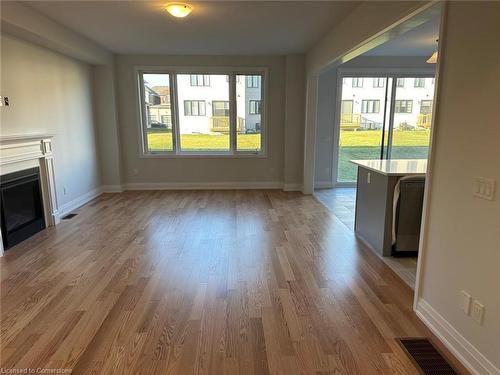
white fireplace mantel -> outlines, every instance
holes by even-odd
[[[54,226],[59,222],[57,196],[56,195],[52,141],[53,136],[48,134],[28,134],[22,135],[0,136],[0,176],[10,173],[30,168],[39,167],[45,222],[47,226]],[[0,236],[0,256],[3,255],[3,243]]]

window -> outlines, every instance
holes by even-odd
[[[412,113],[413,101],[414,100],[396,100],[395,103],[395,113]]]
[[[260,86],[260,81],[261,77],[258,75],[248,75],[250,76],[246,76],[247,88],[259,88]]]
[[[206,105],[205,101],[197,100],[185,100],[184,103],[184,116],[205,116],[206,114]]]
[[[414,87],[419,88],[424,88],[425,86],[425,78],[415,78],[414,83]]]
[[[380,100],[362,100],[362,104],[361,113],[379,113],[380,111]]]
[[[376,88],[381,88],[385,87],[385,78],[374,78],[373,81],[373,87]]]
[[[260,114],[261,112],[261,104],[260,100],[250,100],[249,103],[249,113],[252,114]]]
[[[265,74],[263,69],[253,69],[243,68],[244,72],[234,72],[229,69],[214,68],[218,73],[193,73],[182,68],[174,67],[165,72],[138,72],[143,148],[143,154],[159,154],[163,155],[186,154],[219,155],[260,154],[263,150],[263,129],[265,116],[264,85]]]
[[[212,110],[213,116],[229,117],[230,116],[229,107],[229,101],[213,101],[212,104]]]
[[[170,103],[170,75],[162,73],[161,74],[145,73],[140,76],[141,97],[143,98],[141,104],[141,116],[143,124],[143,130],[144,148],[147,153],[165,152],[169,152],[173,151],[172,123],[172,113]],[[157,122],[160,118],[161,122]]]
[[[362,88],[363,86],[363,78],[357,77],[353,78],[352,79],[352,87],[357,88]]]
[[[210,86],[210,75],[202,74],[191,74],[190,77],[190,82],[191,86],[206,86],[204,87]]]
[[[398,78],[397,77],[396,86],[401,88],[404,87],[405,82],[405,78]]]
[[[424,115],[432,113],[432,109],[433,101],[431,100],[422,100],[421,103],[420,110],[420,114],[424,114]]]
[[[262,101],[263,95],[262,88],[255,90],[255,87],[249,87],[248,83],[252,81],[252,84],[258,83],[258,87],[261,87],[262,75],[242,75],[236,75],[236,131],[237,135],[236,142],[236,147],[237,151],[250,152],[260,152],[262,148]],[[237,82],[246,82],[246,84],[239,83]]]

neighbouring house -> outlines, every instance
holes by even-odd
[[[196,134],[225,133],[229,132],[230,121],[229,76],[220,74],[177,74],[178,98],[178,115],[181,134]],[[261,117],[262,79],[261,75],[236,75],[236,124],[238,133],[256,133],[260,132]]]
[[[391,89],[393,78],[367,77],[344,77],[342,83],[341,120],[341,129],[346,130],[358,130],[381,129],[386,111],[384,105],[387,83]],[[394,119],[394,129],[405,130],[429,129],[431,122],[434,89],[435,79],[422,77],[416,78],[401,77],[395,78]]]
[[[154,86],[151,88],[145,85],[145,97],[147,112],[147,128],[157,128],[172,129],[171,111],[170,94],[170,89],[166,86]]]

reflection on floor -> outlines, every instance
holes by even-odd
[[[351,230],[354,230],[355,205],[356,195],[356,188],[334,188],[332,189],[321,189],[315,191],[315,197],[324,205],[331,210],[334,215],[337,216],[342,223]],[[416,257],[399,258],[389,257],[382,257],[383,261],[409,286],[414,289],[416,276],[417,261]]]

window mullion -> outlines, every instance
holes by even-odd
[[[237,131],[236,116],[237,112],[236,93],[236,77],[235,73],[230,73],[229,82],[229,104],[230,126],[230,132],[229,136],[230,138],[230,153],[237,153]]]
[[[179,123],[178,104],[177,81],[177,74],[171,73],[171,104],[172,102],[171,109],[172,122],[173,142],[173,149],[174,153],[178,153],[181,151],[180,144],[180,134]]]

